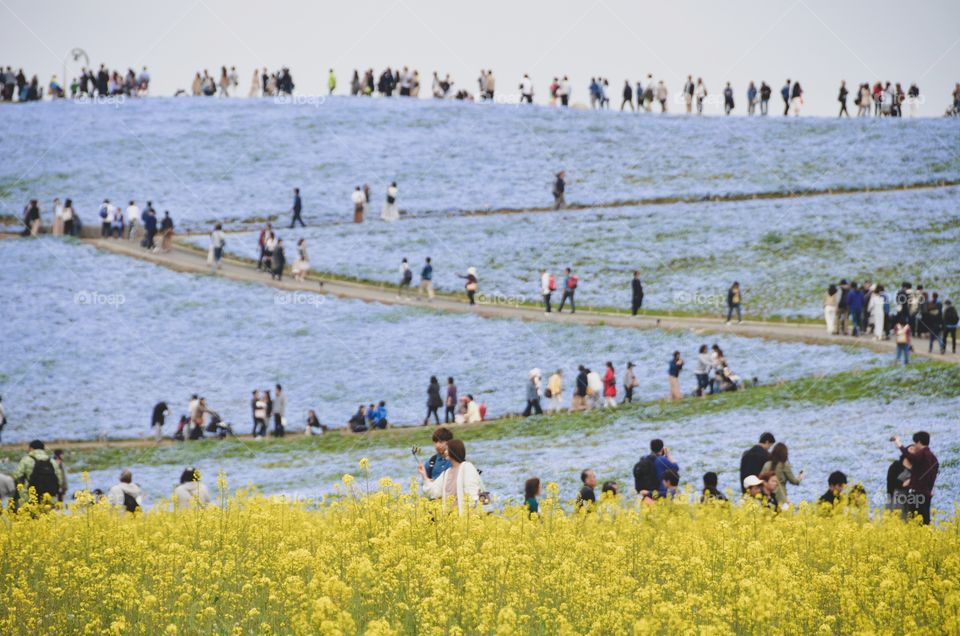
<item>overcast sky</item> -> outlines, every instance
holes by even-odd
[[[954,84],[960,80],[960,0],[926,0],[912,3],[901,0],[726,0],[670,0],[485,1],[411,0],[313,2],[226,0],[166,0],[162,2],[34,0],[0,0],[0,64],[22,67],[46,84],[52,74],[61,74],[62,59],[73,46],[85,49],[95,67],[103,62],[111,68],[150,67],[154,94],[171,95],[178,88],[189,88],[194,71],[235,65],[241,76],[241,92],[246,95],[254,67],[290,66],[299,94],[323,93],[328,67],[336,70],[343,93],[354,68],[406,65],[420,70],[427,95],[432,70],[450,74],[458,86],[474,92],[479,68],[494,69],[500,93],[514,93],[524,71],[533,77],[538,101],[545,101],[552,76],[568,74],[574,86],[573,101],[585,101],[588,79],[595,74],[609,78],[615,108],[624,79],[635,80],[649,73],[666,81],[672,94],[678,92],[687,74],[703,77],[714,95],[730,80],[742,114],[747,82],[767,80],[777,93],[786,78],[800,79],[806,91],[805,114],[833,115],[839,82],[884,81],[917,82],[926,100],[920,114],[942,116]],[[79,67],[71,64],[68,76],[77,75]]]

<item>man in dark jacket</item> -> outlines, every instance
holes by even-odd
[[[302,227],[306,227],[301,217],[302,205],[299,188],[294,188],[294,199],[292,209],[293,214],[290,229],[294,228],[297,221],[299,221]]]
[[[553,194],[555,201],[555,205],[554,209],[558,210],[565,207],[565,200],[564,196],[565,192],[565,172],[561,171],[556,174],[556,178],[553,190]]]
[[[914,432],[912,448],[902,446],[900,436],[895,436],[893,440],[896,447],[900,450],[902,457],[909,459],[912,467],[910,477],[910,493],[916,496],[909,510],[921,516],[925,525],[930,524],[930,510],[933,490],[939,470],[939,463],[937,458],[929,448],[930,436],[926,431]]]
[[[632,287],[632,315],[635,316],[642,307],[644,293],[639,271],[634,271],[633,279],[631,283]]]
[[[748,475],[758,476],[762,470],[763,466],[770,458],[769,450],[775,442],[774,434],[765,431],[760,437],[758,443],[742,454],[740,466],[740,482],[743,492],[747,492],[743,486],[744,480]]]
[[[949,336],[952,342],[952,353],[956,354],[956,337],[959,319],[957,309],[949,299],[944,302],[943,319],[943,331],[941,343],[941,354],[946,353],[946,344]]]
[[[571,410],[575,411],[584,410],[586,407],[586,400],[588,384],[587,373],[588,375],[588,369],[581,365],[578,368],[578,374],[576,378],[576,386],[571,406]]]

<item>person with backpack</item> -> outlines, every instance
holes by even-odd
[[[122,508],[129,512],[133,513],[142,508],[143,494],[140,486],[132,481],[132,472],[128,469],[124,469],[120,475],[119,482],[109,489],[107,496],[107,500],[110,505],[118,508]]]
[[[455,437],[449,429],[444,426],[440,426],[434,429],[432,436],[432,440],[436,453],[424,464],[426,477],[429,479],[435,479],[444,471],[449,468],[451,464],[446,455],[447,449],[447,443]]]
[[[542,269],[540,278],[541,292],[543,299],[546,314],[551,313],[551,297],[556,288],[556,279],[546,269]]]
[[[657,438],[650,441],[650,454],[643,457],[634,465],[633,472],[636,492],[641,498],[651,496],[656,492],[659,497],[663,497],[667,494],[663,481],[665,472],[669,470],[679,475],[680,467],[673,459],[669,448],[666,447],[661,439]]]
[[[558,313],[562,313],[562,310],[568,299],[570,301],[571,313],[575,313],[575,299],[574,301],[575,292],[579,282],[578,277],[572,274],[571,268],[567,267],[565,271],[564,287],[561,302],[558,308]]]
[[[42,502],[46,494],[53,501],[57,500],[63,493],[66,482],[62,469],[62,465],[54,461],[46,451],[44,443],[40,440],[32,440],[28,446],[28,453],[20,461],[12,477],[18,487],[17,497],[22,497],[26,500],[30,489],[35,490],[37,502]]]

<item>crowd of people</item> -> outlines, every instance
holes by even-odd
[[[491,499],[483,484],[480,470],[466,459],[466,446],[447,427],[436,427],[432,436],[435,452],[427,462],[417,462],[423,493],[430,498],[445,500],[443,504],[464,514],[469,508],[484,508]],[[913,442],[905,447],[898,436],[892,438],[897,454],[887,471],[886,508],[905,518],[915,515],[925,524],[930,524],[932,498],[939,467],[938,460],[931,450],[929,432],[919,431],[913,435]],[[805,471],[795,472],[790,462],[787,444],[777,441],[772,433],[764,432],[755,445],[743,452],[740,460],[738,486],[741,498],[747,505],[758,505],[778,514],[797,506],[788,496],[788,484],[799,485],[806,477]],[[638,506],[653,506],[660,500],[680,497],[680,466],[669,447],[660,439],[652,439],[649,446],[650,452],[642,456],[631,469]],[[827,488],[817,501],[830,509],[844,506],[867,507],[867,494],[861,483],[849,486],[848,477],[842,470],[833,470],[827,477]],[[590,512],[598,501],[596,490],[598,479],[595,471],[588,467],[580,473],[581,487],[575,499],[576,508]],[[730,497],[719,488],[719,477],[715,471],[704,473],[696,500],[702,503],[729,503]],[[524,483],[524,505],[532,516],[538,513],[542,480],[533,476]],[[616,480],[603,482],[600,497],[615,499],[625,496]]]
[[[484,486],[480,470],[466,459],[466,446],[448,427],[438,425],[430,435],[436,452],[425,462],[419,461],[420,448],[414,448],[424,494],[463,514],[470,508],[485,508],[493,499]],[[931,504],[940,463],[930,447],[930,433],[918,430],[906,446],[897,435],[889,439],[898,451],[886,472],[886,508],[905,518],[915,515],[925,524],[931,523]],[[788,494],[788,485],[800,485],[806,478],[805,470],[794,471],[786,443],[776,441],[773,433],[763,432],[757,443],[741,454],[737,484],[743,502],[759,505],[777,514],[797,506]],[[33,440],[11,476],[0,475],[0,496],[5,498],[48,497],[50,502],[64,502],[69,487],[61,449],[49,454],[41,440]],[[681,467],[670,448],[659,438],[651,440],[648,453],[641,456],[631,469],[636,500],[639,506],[655,505],[658,500],[681,497]],[[283,390],[278,384],[272,399],[269,392],[253,391],[254,436],[262,436],[272,415],[275,435],[282,436],[285,427]],[[848,475],[836,469],[827,476],[827,489],[817,501],[832,508],[847,505],[866,508],[868,495],[860,483],[848,488]],[[135,512],[143,507],[143,493],[128,470],[122,471],[119,481],[104,494],[103,490],[84,491],[94,500],[105,498],[113,506]],[[195,468],[184,470],[173,494],[178,506],[207,505],[212,501]],[[349,425],[356,432],[388,426],[385,402],[360,407]],[[597,474],[589,467],[580,473],[581,487],[575,499],[575,507],[590,512],[597,503]],[[726,503],[731,498],[720,489],[718,474],[706,471],[696,501]],[[524,483],[524,504],[531,515],[538,513],[541,481],[533,477]],[[211,423],[218,420],[201,397],[194,395],[190,403],[190,426],[202,428],[204,414],[212,414]],[[436,378],[431,378],[427,415],[437,417],[439,390]],[[602,484],[601,497],[618,498],[625,495],[615,479]],[[162,402],[155,405],[152,425],[158,434],[169,408]],[[311,409],[306,434],[316,434],[325,430]],[[447,404],[456,399],[456,387],[452,378],[448,379]]]
[[[843,80],[838,91],[839,117],[850,116],[847,103],[852,99],[859,117],[902,117],[905,109],[910,117],[918,115],[922,101],[918,85],[912,82],[905,92],[900,82],[864,82],[851,91]],[[98,70],[82,68],[80,77],[70,81],[69,92],[71,97],[115,96],[143,96],[149,94],[150,75],[145,65],[138,74],[131,67],[125,73],[109,70],[102,63]],[[372,68],[362,71],[354,69],[349,87],[350,96],[420,97],[421,80],[419,70],[404,67],[386,67],[378,76]],[[635,82],[624,80],[620,110],[669,112],[670,92],[666,82],[649,74]],[[476,93],[456,87],[451,75],[433,71],[430,94],[433,98],[475,101],[494,101],[496,96],[496,77],[492,69],[480,69]],[[240,95],[238,71],[235,66],[222,66],[219,75],[210,73],[207,69],[195,73],[189,93],[194,96],[236,96]],[[35,74],[29,80],[21,68],[15,71],[9,66],[0,69],[1,96],[3,101],[35,101],[43,98],[44,90]],[[292,95],[295,85],[288,67],[272,72],[265,68],[253,70],[247,97]],[[702,114],[710,94],[703,79],[688,75],[675,101],[687,113]],[[747,115],[768,115],[773,89],[768,83],[749,81],[744,93]],[[787,79],[779,91],[783,102],[783,115],[800,115],[804,102],[804,92],[799,82]],[[610,83],[608,77],[591,77],[587,89],[591,109],[610,109]],[[570,106],[573,89],[568,75],[553,77],[548,89],[549,105]],[[525,72],[517,86],[520,103],[534,102],[534,81]],[[729,116],[735,109],[735,89],[727,81],[720,93],[724,113]],[[960,116],[960,82],[953,90],[945,115]],[[66,89],[54,74],[48,84],[48,93],[53,99],[66,97]],[[333,96],[337,87],[337,75],[331,67],[327,75],[327,93]],[[188,92],[181,88],[175,95],[184,95]]]
[[[937,345],[940,354],[945,354],[949,340],[954,355],[956,351],[956,338],[959,312],[951,300],[942,298],[938,292],[928,292],[921,283],[914,288],[911,282],[904,281],[894,293],[888,293],[882,284],[869,281],[862,283],[843,279],[837,284],[830,283],[823,297],[823,310],[827,332],[833,335],[870,336],[879,341],[894,338],[897,346],[897,361],[908,365],[914,337],[928,335],[928,353],[932,353]]]

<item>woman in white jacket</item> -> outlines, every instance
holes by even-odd
[[[211,503],[212,499],[209,491],[203,483],[199,481],[196,469],[192,468],[188,468],[182,473],[179,485],[174,489],[173,494],[176,509],[187,509],[197,507],[201,508],[205,507]]]
[[[445,470],[435,479],[428,478],[424,467],[422,463],[418,465],[418,470],[423,480],[423,491],[430,499],[442,499],[442,510],[447,511],[448,499],[454,499],[460,515],[466,514],[467,510],[477,506],[480,501],[480,495],[483,490],[483,484],[478,471],[472,463],[465,461],[465,447],[463,441],[458,439],[452,439],[447,442],[447,456],[452,466]]]

